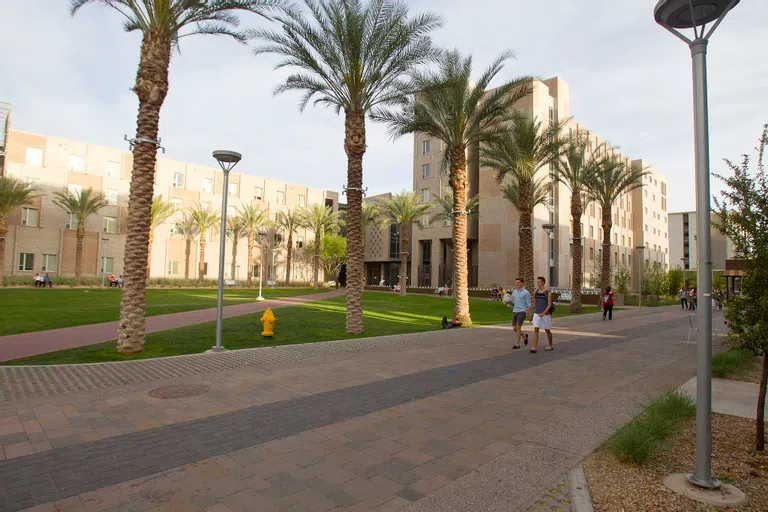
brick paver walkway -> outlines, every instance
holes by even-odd
[[[116,339],[119,321],[102,323],[12,335],[0,337],[0,362],[13,360],[66,349],[96,344]],[[335,290],[330,292],[272,299],[261,302],[251,302],[224,307],[224,319],[264,311],[268,307],[275,309],[335,297],[343,294],[344,290]],[[216,308],[204,309],[147,317],[146,322],[146,332],[149,333],[209,322],[216,320]]]
[[[674,308],[622,312],[614,322],[603,322],[595,315],[562,319],[554,353],[512,351],[508,328],[463,329],[403,336],[232,352],[226,358],[272,353],[258,361],[221,370],[209,365],[172,379],[139,381],[105,389],[17,399],[0,404],[0,472],[0,510],[18,510],[36,505],[36,510],[162,510],[205,511],[406,510],[410,511],[555,510],[565,498],[557,492],[568,470],[639,410],[642,402],[653,393],[674,388],[689,377],[694,366],[694,346],[684,344],[688,323]],[[170,382],[195,382],[211,387],[207,394],[167,401],[150,397],[147,391]]]

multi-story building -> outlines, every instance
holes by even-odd
[[[698,264],[698,231],[696,211],[669,213],[669,249],[670,263],[673,267],[678,266],[687,270],[696,269]],[[733,243],[712,224],[711,229],[711,257],[714,271],[721,271],[726,269],[726,260],[735,259],[735,249]],[[711,220],[714,223],[720,218],[712,213]]]
[[[494,284],[509,285],[518,276],[519,214],[512,204],[503,197],[494,171],[479,165],[478,150],[477,146],[468,150],[468,178],[470,195],[480,194],[479,215],[468,217],[468,253],[470,286],[489,287]],[[612,264],[623,264],[632,270],[634,254],[637,263],[642,246],[643,259],[669,268],[666,200],[667,189],[665,176],[642,160],[631,160],[612,148],[613,154],[624,159],[629,164],[647,169],[649,173],[641,188],[624,195],[612,207],[611,249]],[[548,276],[552,286],[567,287],[572,283],[572,232],[570,208],[570,191],[563,183],[552,183],[548,203],[534,209],[534,268],[537,275]],[[424,286],[438,286],[450,281],[452,259],[451,222],[431,224],[423,229],[413,227],[411,282]],[[569,86],[559,77],[542,80],[534,80],[531,94],[517,103],[515,108],[536,119],[546,126],[567,120],[563,128],[569,133],[579,131],[588,136],[592,148],[601,147],[605,142],[570,117]],[[425,201],[443,193],[448,185],[446,165],[442,158],[444,149],[441,142],[423,134],[415,134],[414,142],[413,187]],[[593,203],[586,203],[581,220],[584,247],[583,272],[585,286],[594,286],[599,278],[602,252],[601,208]],[[555,224],[550,234],[542,227],[548,224]],[[545,167],[541,173],[551,172]]]
[[[83,255],[83,276],[100,276],[102,269],[107,274],[122,274],[129,188],[132,165],[132,152],[15,130],[10,130],[6,149],[5,173],[35,184],[41,194],[28,205],[11,214],[6,244],[5,275],[32,275],[37,272],[49,272],[53,275],[69,276],[74,274],[77,223],[53,202],[53,191],[68,189],[75,194],[88,187],[105,196],[109,205],[87,219]],[[223,172],[215,167],[158,158],[155,179],[155,193],[173,202],[179,213],[155,229],[150,268],[151,277],[183,278],[185,270],[185,242],[179,235],[176,226],[183,212],[199,204],[219,211],[222,201]],[[239,206],[249,204],[269,212],[269,219],[274,220],[277,212],[318,203],[338,209],[338,193],[232,171],[229,176],[228,216],[233,216]],[[285,279],[285,238],[282,233],[270,230],[265,241],[265,279]],[[244,280],[251,271],[257,277],[262,259],[259,247],[254,248],[254,267],[247,269],[247,244],[244,238],[239,243],[234,265],[232,259],[232,241],[228,240],[225,255],[225,272],[228,279]],[[208,243],[205,253],[205,276],[215,278],[219,262],[218,243]],[[308,265],[297,264],[293,268],[292,280],[307,281],[311,278]],[[191,246],[190,279],[197,276],[199,251],[196,240]],[[313,238],[312,233],[300,228],[294,236],[295,247],[300,249],[305,241]],[[205,234],[209,242],[218,241],[218,227]],[[245,159],[237,169],[249,168]]]

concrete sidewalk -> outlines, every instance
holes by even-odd
[[[712,382],[712,412],[750,419],[755,419],[756,415],[759,387],[756,383],[714,378]],[[697,379],[693,377],[679,389],[696,400],[696,393]],[[768,409],[763,416],[768,419]]]
[[[95,344],[115,340],[120,321],[102,323],[27,333],[0,337],[0,362],[13,360],[51,352]],[[334,290],[334,291],[266,300],[262,302],[251,302],[224,307],[224,318],[228,318],[260,312],[269,307],[273,309],[307,303],[339,296],[344,294],[344,290]],[[145,333],[149,333],[209,322],[216,320],[216,308],[204,309],[147,317]]]

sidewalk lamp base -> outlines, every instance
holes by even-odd
[[[218,348],[215,346],[210,349],[204,352],[207,353],[216,353],[225,352],[229,350],[223,347],[218,347]]]
[[[255,300],[260,302],[265,300],[265,298],[263,296],[259,295]]]
[[[704,481],[700,480],[693,474],[688,474],[687,477],[688,482],[693,485],[699,487],[706,489],[717,489],[721,487],[721,483],[718,479],[714,478],[708,481]]]
[[[717,479],[713,479],[710,485],[715,485],[718,487],[704,487],[700,485],[693,475],[682,473],[676,473],[668,476],[664,479],[664,485],[669,489],[677,493],[699,502],[715,507],[730,508],[734,508],[746,503],[747,497],[742,491],[730,484],[721,484]]]

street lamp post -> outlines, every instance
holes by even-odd
[[[541,226],[548,235],[548,251],[547,258],[549,270],[548,276],[549,282],[550,287],[554,286],[553,282],[554,266],[553,255],[554,251],[553,248],[554,242],[553,233],[556,227],[556,225],[552,223],[546,223]]]
[[[230,170],[241,160],[242,154],[231,151],[220,150],[213,152],[213,156],[218,162],[223,171],[223,180],[220,235],[219,260],[218,278],[217,301],[216,345],[212,348],[212,352],[221,352],[225,350],[222,346],[223,312],[223,296],[225,257],[226,229],[227,206],[228,192],[228,178]]]
[[[682,261],[683,279],[683,286],[682,286],[685,291],[686,287],[686,261],[684,257],[683,257],[679,259]]]
[[[262,281],[264,262],[264,240],[268,232],[262,231],[258,233],[260,238],[260,251],[259,274],[259,294],[255,301],[264,301],[265,299],[262,295]]]
[[[697,281],[697,293],[707,302],[711,296],[712,277],[710,218],[710,185],[706,55],[708,40],[727,14],[741,0],[660,0],[653,11],[656,22],[689,45],[692,60],[694,109],[697,222],[702,238],[698,244]],[[696,461],[695,474],[687,476],[690,483],[703,488],[710,489],[720,487],[720,482],[711,476],[711,367],[712,345],[711,307],[697,308],[698,333],[697,356]],[[688,38],[676,29],[693,29],[693,39]],[[712,26],[706,32],[706,25],[713,22]]]
[[[106,237],[102,237],[101,240],[103,244],[102,254],[101,271],[101,288],[103,289],[105,286],[105,277],[106,255],[106,245],[109,239]]]
[[[645,246],[640,245],[635,247],[639,251],[640,255],[638,266],[639,285],[638,290],[638,307],[641,308],[642,306],[642,275],[644,264],[644,252]]]

